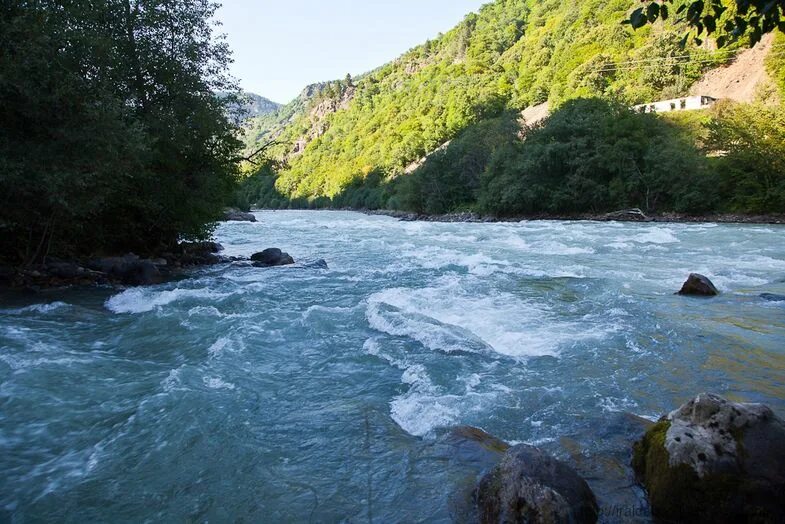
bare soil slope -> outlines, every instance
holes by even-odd
[[[770,34],[766,36],[753,48],[742,51],[733,61],[726,66],[719,67],[708,72],[690,90],[690,95],[706,95],[720,99],[729,99],[740,102],[753,102],[760,86],[768,82],[769,77],[766,71],[765,60],[773,45],[774,35]]]

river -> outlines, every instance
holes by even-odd
[[[639,416],[653,421],[701,391],[714,391],[734,400],[763,402],[785,416],[785,302],[764,300],[760,293],[785,293],[785,227],[753,225],[531,222],[488,224],[406,222],[349,212],[280,211],[257,213],[259,223],[222,223],[215,234],[230,256],[246,256],[271,246],[281,247],[303,265],[262,270],[237,263],[197,270],[184,279],[156,286],[118,291],[103,289],[54,291],[32,296],[2,295],[0,314],[0,521],[224,522],[229,521],[405,522],[461,520],[453,495],[456,484],[468,482],[464,468],[438,450],[443,429],[460,424],[475,425],[508,442],[534,444],[573,465],[591,484],[603,508],[643,507],[636,519],[647,522],[644,497],[632,480],[628,452]],[[692,299],[673,295],[691,271],[707,274],[724,293],[716,299]],[[322,258],[330,269],[301,267]]]

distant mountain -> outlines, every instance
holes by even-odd
[[[312,136],[316,136],[326,130],[326,125],[319,125],[330,114],[339,108],[346,108],[346,97],[339,96],[345,83],[340,81],[315,83],[308,86],[293,100],[285,105],[277,105],[275,110],[248,117],[245,124],[245,141],[249,150],[254,149],[258,144],[276,140],[293,124],[299,120],[308,117],[304,126],[308,128],[307,136],[293,141],[288,135],[284,144],[280,144],[283,148],[278,148],[279,157],[285,160],[301,151]]]
[[[248,112],[247,118],[251,118],[272,113],[278,110],[282,105],[254,93],[247,92],[243,94],[246,101],[244,107]]]
[[[244,92],[240,95],[241,99],[241,104],[237,105],[233,104],[229,106],[229,111],[233,119],[238,121],[243,120],[247,120],[273,113],[279,110],[283,106],[257,94],[248,92]],[[227,93],[219,92],[218,96],[222,98],[227,96]]]

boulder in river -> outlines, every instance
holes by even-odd
[[[183,253],[200,254],[208,253],[215,254],[224,250],[224,247],[220,243],[209,241],[202,242],[183,242],[179,244],[179,246]]]
[[[66,261],[55,261],[53,262],[49,262],[46,266],[46,271],[53,276],[64,279],[72,279],[85,272],[84,269],[75,263]]]
[[[747,522],[772,523],[785,522],[785,423],[764,405],[735,403],[713,394],[704,393],[685,404],[648,430],[643,438],[634,445],[633,467],[639,480],[647,490],[653,513],[656,517],[672,522]]]
[[[525,444],[511,447],[504,455],[500,463],[481,479],[477,493],[477,500],[480,523],[597,523],[599,510],[595,497],[585,480],[566,464],[551,457],[537,448]]]
[[[688,279],[684,284],[682,288],[678,293],[679,295],[688,296],[700,296],[709,297],[719,295],[719,292],[710,279],[700,274],[694,273],[689,275]]]
[[[148,285],[161,282],[161,275],[157,266],[152,262],[148,260],[144,260],[133,254],[128,254],[122,257],[110,257],[92,260],[88,265],[90,269],[104,273],[113,279],[117,280],[126,285],[136,286],[141,285]]]
[[[454,523],[475,523],[479,520],[475,498],[478,483],[482,476],[499,462],[510,445],[478,428],[467,426],[457,426],[449,429],[435,441],[428,454],[441,460],[451,472],[451,482],[449,488],[448,501],[449,513]]]
[[[288,254],[277,248],[270,248],[261,252],[253,254],[251,258],[255,267],[270,267],[290,265],[295,263],[294,259]]]
[[[253,222],[257,222],[256,216],[252,213],[248,212],[244,212],[238,209],[234,208],[230,208],[225,211],[221,221]]]

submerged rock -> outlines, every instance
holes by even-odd
[[[270,248],[258,253],[252,255],[251,259],[254,263],[254,267],[270,267],[290,265],[295,263],[294,259],[287,253],[283,252],[277,248]]]
[[[785,295],[781,295],[769,293],[764,293],[759,296],[764,299],[764,300],[776,302],[785,302]]]
[[[320,259],[313,262],[307,263],[302,265],[303,268],[308,269],[329,269],[329,267],[326,261],[322,259]]]
[[[701,394],[649,429],[643,438],[634,445],[633,467],[639,480],[647,490],[653,513],[656,517],[679,522],[785,522],[785,447],[785,423],[764,405],[733,403],[717,395]]]
[[[477,499],[480,523],[594,523],[598,520],[599,509],[594,495],[586,482],[569,466],[549,456],[537,448],[525,444],[509,448],[499,464],[483,477],[478,488]]]
[[[719,295],[719,291],[710,280],[705,276],[695,273],[689,275],[689,277],[678,294],[686,296],[705,296],[707,297]]]
[[[236,221],[253,222],[257,222],[256,216],[252,213],[248,212],[244,212],[238,209],[234,208],[230,208],[225,211],[221,221]]]

